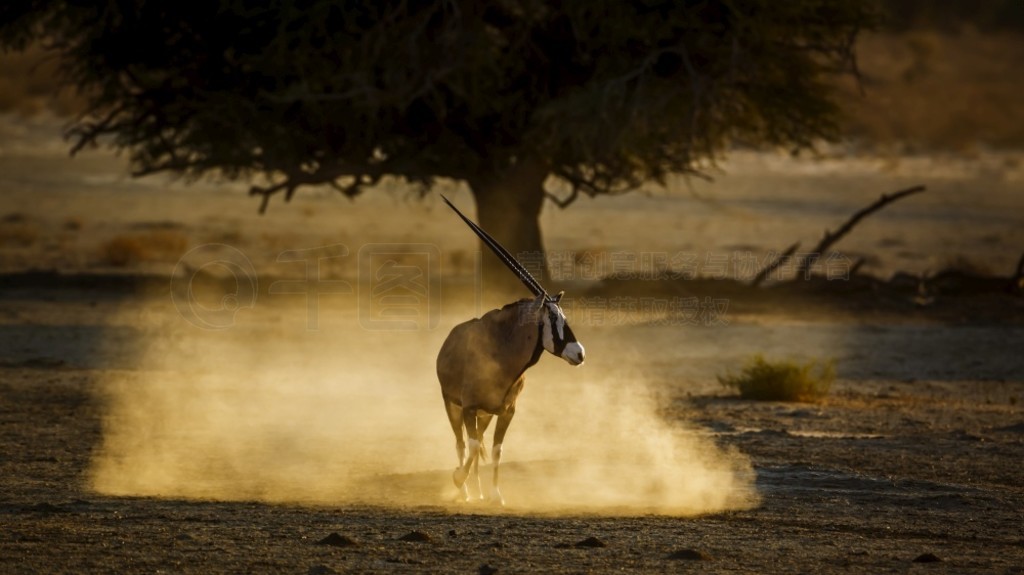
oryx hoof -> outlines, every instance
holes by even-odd
[[[502,495],[496,487],[491,490],[490,503],[493,505],[503,507],[505,506],[505,501]]]

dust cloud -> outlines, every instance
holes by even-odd
[[[460,512],[497,512],[488,502],[458,503],[450,475],[456,464],[454,441],[446,418],[434,369],[435,356],[449,328],[475,314],[446,312],[435,330],[392,331],[363,329],[356,311],[321,310],[317,329],[309,329],[305,307],[259,306],[227,330],[209,332],[188,324],[162,301],[120,319],[140,330],[140,352],[132,370],[105,371],[97,386],[104,412],[102,443],[94,452],[90,476],[91,487],[102,494],[233,501],[245,500],[330,506],[364,504],[397,507],[438,507]],[[658,403],[643,381],[644,353],[623,351],[614,327],[573,326],[587,350],[587,364],[575,368],[548,354],[530,372],[504,446],[501,486],[507,505],[503,512],[696,515],[757,505],[753,468],[744,455],[718,447],[708,432],[657,416]],[[482,465],[483,491],[489,492],[491,465]]]

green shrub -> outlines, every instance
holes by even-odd
[[[835,377],[834,359],[820,363],[815,360],[802,365],[792,360],[769,362],[760,355],[755,355],[744,367],[740,373],[735,375],[730,373],[724,376],[718,376],[718,381],[724,386],[738,390],[741,397],[745,399],[772,401],[798,401],[809,402],[819,400],[827,394]]]

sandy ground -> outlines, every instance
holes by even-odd
[[[618,571],[992,573],[1024,573],[1024,484],[1019,477],[1024,448],[1024,328],[1019,305],[1007,305],[1000,322],[990,308],[1013,300],[978,300],[979,314],[930,316],[908,301],[881,314],[795,313],[792,308],[672,319],[645,312],[620,315],[592,300],[571,310],[574,330],[587,347],[587,363],[576,369],[548,356],[531,372],[502,460],[505,509],[483,502],[457,503],[449,477],[455,459],[433,372],[433,358],[449,327],[481,311],[470,290],[475,245],[435,200],[408,202],[402,189],[352,202],[312,190],[260,217],[240,186],[127,179],[118,160],[98,155],[67,161],[46,123],[5,121],[1,165],[0,313],[0,573],[111,572],[550,572]],[[1024,239],[1021,163],[1012,156],[801,162],[773,156],[738,154],[716,184],[591,201],[543,214],[546,238],[553,252],[591,252],[628,267],[694,253],[704,276],[716,274],[723,254],[767,254],[800,239],[808,245],[879,194],[923,182],[930,190],[869,219],[842,244],[881,278],[900,270],[921,274],[955,263],[1006,275],[1015,267]],[[827,400],[814,405],[736,400],[715,378],[757,352],[772,357],[835,358],[840,376]],[[375,256],[422,263],[443,289],[394,323],[372,296]],[[250,295],[181,282],[181,257],[211,243],[221,247],[185,258],[193,266],[213,265],[262,286]],[[111,241],[136,247],[128,262],[116,262]],[[593,280],[575,266],[565,280]],[[183,307],[182,288],[196,288]],[[23,273],[51,269],[68,276]],[[156,277],[142,285],[122,278]]]
[[[188,354],[171,351],[153,329],[111,322],[126,312],[111,294],[73,291],[3,294],[1,428],[3,438],[0,571],[11,573],[96,572],[363,572],[402,569],[420,572],[476,572],[486,565],[504,572],[658,571],[699,569],[714,572],[866,572],[1021,573],[1022,564],[1024,417],[1018,327],[793,323],[772,319],[696,329],[646,325],[577,327],[592,357],[578,372],[547,357],[534,373],[507,442],[503,480],[508,506],[502,511],[486,503],[454,504],[448,476],[452,455],[434,382],[428,376],[387,386],[373,378],[411,366],[338,369],[320,382],[321,369],[287,365],[309,379],[266,387],[250,378],[238,359],[204,365],[158,365],[132,342],[158,346],[163,357],[196,361],[195,350],[234,348],[255,333],[239,328],[225,340],[182,343]],[[733,399],[713,381],[722,366],[754,352],[790,352],[798,344],[807,355],[838,354],[842,379],[822,404],[759,403]],[[341,321],[310,336],[294,323],[281,328],[301,341],[276,340],[275,366],[305,348],[309,362],[337,366],[352,358],[324,355],[328,341],[348,341]],[[614,391],[630,377],[657,391],[658,407],[645,415]],[[675,460],[644,449],[645,438],[677,432],[685,436],[668,448],[683,449],[692,460]],[[717,497],[672,489],[702,476],[715,476]],[[316,544],[334,532],[355,542],[345,547]],[[428,360],[433,348],[403,350],[413,364]],[[606,450],[635,449],[603,465]],[[419,334],[397,338],[426,344],[436,337]],[[598,457],[585,475],[567,470]],[[563,411],[583,410],[581,426]],[[913,563],[931,552],[941,563]],[[404,541],[410,533],[424,533],[426,541]],[[595,537],[603,547],[582,545]]]

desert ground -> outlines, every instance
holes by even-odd
[[[975,277],[1010,277],[1024,249],[1024,156],[1006,152],[850,157],[838,150],[815,159],[738,151],[712,170],[715,181],[683,180],[623,197],[584,199],[564,211],[547,206],[541,222],[573,329],[587,349],[587,362],[576,369],[548,355],[531,371],[501,461],[504,509],[485,501],[457,502],[450,477],[455,455],[434,372],[434,358],[449,328],[500,303],[476,288],[477,245],[439,199],[391,182],[353,202],[321,189],[301,191],[289,205],[275,200],[263,217],[241,183],[129,178],[123,159],[98,150],[69,159],[54,118],[4,116],[0,127],[0,573],[471,572],[1024,573],[1024,302],[1008,291],[931,290],[927,279],[951,267]],[[860,272],[882,282],[909,277],[910,291],[833,290],[805,299],[706,289],[698,298],[668,282],[694,272],[699,278],[749,280],[751,271],[796,241],[808,247],[880,195],[921,183],[928,189],[870,216],[836,246],[844,264],[864,259]],[[743,401],[716,380],[756,353],[773,358],[834,359],[839,378],[822,402],[798,403]],[[388,265],[424,272],[418,299],[393,303],[375,295]],[[468,192],[452,185],[443,191],[461,205],[472,207]],[[615,272],[633,277],[622,284],[602,280]]]

